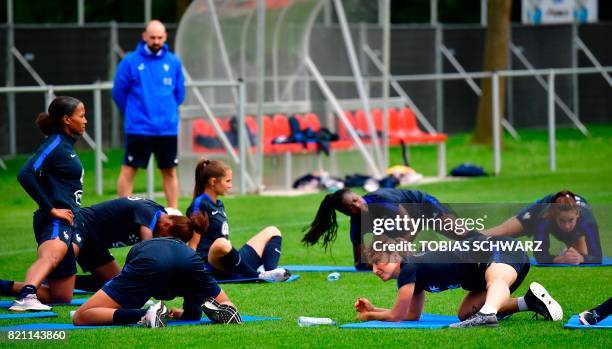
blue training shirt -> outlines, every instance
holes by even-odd
[[[550,245],[550,234],[568,246],[574,245],[580,237],[584,237],[586,242],[588,255],[584,256],[584,263],[602,263],[602,252],[597,223],[589,207],[581,207],[581,212],[574,229],[570,232],[563,232],[553,219],[540,219],[537,224],[533,238],[534,241],[541,241],[541,251],[534,251],[534,256],[539,263],[552,263],[556,256],[549,253]]]
[[[422,215],[428,218],[433,218],[451,212],[446,208],[434,197],[424,192],[413,190],[399,189],[383,188],[364,195],[363,197],[367,205],[379,205],[386,208],[392,215],[400,213],[399,206],[403,204],[418,204],[411,207],[415,209],[419,212],[410,212],[417,217]],[[354,215],[350,217],[350,237],[351,241],[354,246],[361,244],[361,215]]]
[[[552,203],[555,193],[544,196],[524,208],[516,214],[516,218],[519,220],[523,227],[523,234],[530,236],[535,233],[535,229],[541,219],[549,204]],[[582,197],[578,195],[575,195],[576,202],[578,206],[590,209],[586,200]]]
[[[477,263],[466,263],[457,253],[436,251],[407,257],[401,265],[401,269],[397,281],[398,289],[407,284],[414,283],[415,285],[414,293],[425,291],[434,293],[457,288],[473,289],[474,280],[479,274]]]
[[[166,213],[164,207],[153,201],[136,197],[125,197],[107,201],[88,207],[82,208],[77,219],[77,229],[82,232],[86,244],[89,238],[95,240],[106,248],[109,248],[133,245],[141,241],[140,234],[140,230],[141,226],[146,226],[153,232],[158,219],[161,213]]]
[[[201,238],[197,248],[197,252],[206,262],[208,259],[208,255],[210,247],[215,240],[222,237],[229,240],[229,225],[223,202],[218,199],[214,203],[212,200],[205,192],[203,194],[195,198],[186,211],[187,216],[200,212],[208,215],[209,225],[207,231]]]
[[[542,241],[541,250],[534,252],[534,256],[539,263],[552,263],[556,256],[549,253],[550,243],[550,234],[567,245],[572,245],[580,238],[584,236],[586,241],[588,254],[585,258],[584,263],[601,263],[602,257],[602,253],[597,222],[587,201],[579,195],[575,195],[576,202],[580,209],[580,215],[573,231],[568,233],[562,232],[554,221],[555,220],[543,218],[544,214],[553,200],[555,193],[544,196],[517,213],[516,217],[520,222],[523,228],[523,235],[532,236],[535,241]]]
[[[120,63],[115,76],[113,88],[113,98],[119,108],[123,112],[125,119],[125,134],[156,136],[172,136],[178,134],[178,107],[182,102],[185,96],[184,79],[181,62],[175,55],[170,52],[166,44],[157,53],[153,53],[147,49],[145,41],[141,41],[135,51],[126,55]]]
[[[76,139],[63,132],[50,134],[37,150],[33,156],[28,159],[19,172],[17,179],[25,190],[37,203],[41,212],[48,214],[52,208],[70,209],[76,217],[80,207],[83,191],[82,183],[84,171],[80,160],[73,147]]]

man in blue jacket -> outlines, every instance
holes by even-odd
[[[126,55],[119,65],[114,81],[113,98],[125,118],[125,153],[122,167],[118,180],[118,196],[131,196],[133,189],[133,180],[138,168],[145,168],[153,152],[163,178],[163,189],[170,208],[178,208],[178,180],[176,172],[177,159],[178,107],[182,102],[185,94],[183,73],[180,60],[169,50],[166,44],[167,34],[164,26],[159,20],[153,20],[146,25],[142,38],[135,51]]]

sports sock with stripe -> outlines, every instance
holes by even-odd
[[[17,298],[20,299],[22,299],[26,297],[27,295],[32,294],[36,295],[37,291],[37,288],[33,285],[25,285],[21,290]]]
[[[517,303],[519,311],[524,311],[529,310],[529,309],[526,302],[525,303],[524,297],[520,297],[517,299]]]
[[[279,260],[281,256],[282,244],[282,236],[273,236],[268,242],[265,247],[263,251],[262,258],[263,265],[265,270],[272,270],[277,268]]]

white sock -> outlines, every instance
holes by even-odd
[[[527,305],[524,299],[524,297],[520,297],[517,299],[518,307],[519,311],[524,311],[529,310]]]
[[[489,305],[485,304],[480,310],[481,313],[486,314],[497,314],[497,310],[493,307]]]

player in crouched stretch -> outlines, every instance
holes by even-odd
[[[188,241],[194,236],[198,236],[205,231],[207,224],[206,215],[198,214],[190,217],[167,215],[163,207],[155,202],[137,197],[126,197],[106,201],[89,207],[81,208],[76,218],[72,241],[78,263],[84,271],[88,271],[92,275],[77,275],[76,284],[72,283],[63,289],[65,298],[57,298],[57,292],[49,287],[42,287],[38,289],[38,297],[45,302],[67,302],[71,299],[74,287],[82,290],[95,292],[106,282],[120,273],[120,267],[108,250],[115,247],[130,246],[142,241],[159,236],[169,236]],[[20,291],[25,284],[6,280],[0,280],[1,294],[13,294]]]
[[[602,253],[597,222],[590,207],[585,199],[567,190],[545,196],[522,210],[515,216],[500,225],[484,231],[483,234],[490,236],[507,236],[514,237],[524,235],[533,236],[533,240],[542,242],[540,251],[534,252],[534,256],[539,263],[557,263],[572,264],[591,263],[598,264],[602,262]],[[566,245],[566,249],[558,255],[550,254],[550,235],[561,241]]]
[[[230,234],[227,216],[223,202],[218,197],[227,194],[232,187],[232,171],[230,167],[221,161],[203,159],[198,162],[195,172],[195,179],[194,198],[186,213],[189,217],[198,213],[207,213],[209,222],[209,227],[206,233],[196,236],[194,240],[200,238],[199,242],[190,244],[209,266],[213,275],[218,279],[258,278],[268,281],[285,281],[292,275],[285,269],[277,267],[281,255],[282,243],[282,236],[278,228],[271,226],[265,228],[250,239],[238,250],[234,248],[229,239]]]
[[[416,218],[438,218],[442,221],[454,220],[455,216],[449,209],[445,207],[434,197],[421,191],[400,189],[380,189],[365,195],[363,197],[347,189],[343,189],[326,195],[319,207],[313,222],[305,229],[306,233],[301,241],[308,245],[313,245],[323,238],[322,245],[326,248],[336,239],[338,227],[335,210],[350,217],[350,237],[353,247],[354,263],[357,270],[371,270],[371,266],[362,262],[362,232],[362,215],[373,209],[377,211],[372,213],[374,217],[382,214],[390,216],[401,215],[406,215]],[[466,238],[475,233],[465,231],[463,235],[458,235],[454,229],[438,231],[449,238],[457,240]],[[411,238],[416,238],[416,232]],[[453,222],[452,226],[457,227]]]
[[[49,306],[42,304],[37,298],[37,291],[45,277],[53,288],[53,296],[62,299],[68,292],[72,296],[71,286],[74,282],[75,265],[71,241],[73,232],[73,219],[81,206],[83,167],[73,147],[77,137],[84,133],[87,122],[83,103],[73,97],[59,96],[52,101],[48,108],[48,112],[39,114],[36,124],[47,137],[32,157],[24,164],[17,178],[22,186],[39,207],[34,214],[34,232],[38,244],[37,259],[28,270],[25,277],[25,287],[21,288],[19,294],[9,309],[13,311],[42,310],[50,310]],[[1,289],[8,288],[6,283],[0,283]]]
[[[200,320],[203,311],[214,323],[242,323],[240,315],[223,290],[219,287],[199,256],[182,241],[175,238],[155,238],[135,244],[129,252],[123,269],[120,274],[107,283],[74,313],[73,321],[75,325],[120,325],[140,322],[147,327],[165,327],[167,317],[179,320]],[[169,309],[164,305],[163,300],[169,300],[177,297],[184,297],[183,309]],[[162,300],[148,309],[140,309],[152,297]]]
[[[396,301],[391,309],[377,308],[366,298],[358,298],[355,305],[359,320],[375,320],[390,321],[419,320],[425,303],[425,292],[439,292],[449,289],[462,288],[468,291],[459,307],[458,316],[461,321],[450,326],[456,328],[480,326],[498,326],[498,315],[504,316],[521,311],[533,311],[543,316],[548,320],[558,321],[562,319],[563,313],[561,306],[551,297],[543,286],[535,282],[531,284],[525,296],[518,298],[510,298],[511,293],[519,287],[525,278],[530,268],[528,257],[524,252],[494,251],[480,254],[477,259],[472,253],[458,252],[430,252],[403,257],[398,253],[378,252],[371,246],[367,252],[368,261],[373,264],[373,272],[384,281],[397,278],[398,292]],[[395,243],[391,239],[383,238],[385,243]],[[468,239],[484,239],[484,236],[475,236]]]

